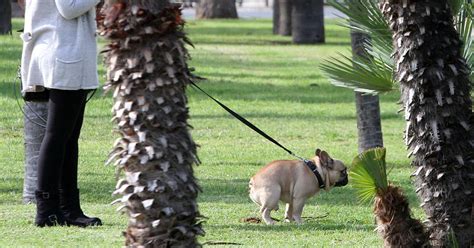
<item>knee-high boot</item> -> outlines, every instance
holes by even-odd
[[[60,207],[61,211],[65,218],[67,225],[77,226],[82,227],[95,226],[99,226],[103,224],[100,219],[96,217],[89,217],[84,214],[80,206],[80,202],[79,189],[60,189],[59,191]]]
[[[48,191],[35,191],[35,194],[37,210],[35,221],[35,225],[41,227],[48,226],[63,225],[65,224],[65,220],[61,210],[59,206],[59,197],[58,192]]]

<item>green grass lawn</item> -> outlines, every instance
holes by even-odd
[[[327,21],[326,30],[327,44],[298,46],[291,45],[291,38],[271,35],[271,20],[239,20],[235,21],[193,21],[188,23],[187,30],[196,47],[190,50],[193,58],[190,63],[200,75],[209,79],[201,84],[204,89],[244,116],[295,152],[306,157],[312,156],[316,147],[328,150],[330,154],[349,164],[357,153],[357,132],[353,91],[332,86],[317,68],[324,58],[350,52],[349,31],[337,26],[334,20]],[[350,186],[322,193],[308,202],[303,213],[307,223],[300,225],[280,223],[274,226],[243,223],[240,218],[256,216],[259,208],[247,198],[248,179],[262,166],[275,159],[290,159],[287,154],[237,121],[199,92],[188,89],[193,139],[200,145],[199,154],[202,164],[195,170],[203,191],[198,200],[201,212],[208,218],[204,225],[206,236],[200,238],[201,242],[216,241],[241,243],[243,247],[381,247],[382,242],[375,232],[371,206],[358,203],[354,189]],[[126,229],[127,217],[115,212],[116,206],[109,205],[115,185],[114,167],[103,166],[115,138],[111,131],[114,126],[110,121],[112,101],[110,96],[96,96],[88,105],[81,139],[80,174],[80,185],[84,210],[88,213],[102,218],[105,226],[86,229],[70,227],[37,228],[33,226],[35,206],[21,204],[24,165],[23,136],[23,119],[14,94],[16,68],[20,61],[21,43],[17,35],[0,37],[0,164],[2,171],[0,175],[0,247],[121,247],[125,241],[120,232]],[[422,216],[409,176],[412,172],[402,138],[405,123],[397,111],[398,92],[381,96],[381,106],[384,141],[388,151],[387,162],[392,169],[389,177],[392,182],[403,187],[408,195],[416,216]],[[23,22],[15,19],[14,26],[18,30]],[[275,218],[282,219],[284,211],[274,213]],[[105,72],[102,66],[99,73],[103,76]]]

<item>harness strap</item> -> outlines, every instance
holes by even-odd
[[[317,167],[314,162],[310,160],[305,159],[303,160],[305,164],[313,173],[317,179],[319,186],[319,188],[323,189],[325,188],[325,184],[321,175],[317,169]]]

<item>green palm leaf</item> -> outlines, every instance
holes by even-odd
[[[378,1],[374,0],[351,0],[347,1],[329,0],[328,4],[344,14],[348,18],[343,18],[347,21],[341,25],[345,26],[356,31],[368,34],[371,36],[375,36],[384,37],[388,43],[391,43],[391,33],[389,29],[388,24],[385,19],[383,15],[377,5]]]
[[[321,67],[322,71],[330,78],[332,84],[336,86],[344,87],[353,89],[357,91],[374,93],[379,92],[386,92],[394,89],[397,82],[392,79],[393,75],[394,62],[391,56],[393,50],[391,34],[389,27],[377,5],[378,0],[329,0],[328,3],[346,16],[342,25],[349,28],[354,31],[368,34],[371,38],[366,41],[364,47],[369,59],[353,59],[342,55],[342,59],[332,57],[324,62]],[[456,28],[459,32],[464,45],[463,50],[463,55],[469,65],[474,66],[474,57],[472,53],[473,36],[472,35],[473,22],[472,5],[465,0],[449,0],[450,4],[456,19]],[[474,72],[471,75],[471,81],[474,81]]]
[[[343,87],[354,89],[355,91],[371,93],[384,92],[390,91],[394,89],[394,83],[391,66],[384,63],[382,57],[377,57],[367,56],[367,58],[359,58],[355,59],[341,54],[341,58],[333,58],[325,60],[326,61],[320,65],[321,69],[330,79],[332,84]]]
[[[361,201],[371,201],[375,196],[379,192],[387,189],[388,185],[385,160],[386,150],[385,148],[373,148],[375,149],[370,149],[362,153],[355,157],[352,163],[352,168],[349,175],[350,175],[353,187],[357,190],[359,197]]]
[[[473,22],[472,4],[468,3],[460,3],[461,6],[457,13],[458,13],[455,19],[456,23],[456,29],[458,30],[461,39],[463,43],[463,56],[466,60],[468,64],[472,67],[474,66],[474,57],[472,54],[473,35],[472,30],[474,25]],[[471,83],[474,78],[474,74],[471,71]],[[456,1],[462,1],[461,0]]]
[[[337,1],[335,0],[329,0],[329,4],[347,16],[346,21],[342,25],[347,27],[354,31],[368,34],[371,38],[367,40],[364,45],[367,55],[365,59],[361,58],[353,59],[343,55],[343,59],[333,57],[327,60],[322,64],[321,69],[330,79],[332,84],[342,87],[350,88],[356,91],[373,93],[390,91],[394,89],[393,70],[393,60],[390,56],[393,50],[390,31],[387,23],[377,5],[377,1],[373,0]]]
[[[454,16],[456,16],[460,14],[463,4],[467,1],[465,0],[448,0],[448,2],[450,6],[452,12]]]

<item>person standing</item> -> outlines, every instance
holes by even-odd
[[[48,96],[48,116],[45,136],[41,145],[38,161],[38,182],[35,194],[37,205],[35,225],[41,227],[59,225],[69,225],[85,227],[89,226],[102,225],[102,221],[98,218],[85,216],[80,206],[79,193],[77,180],[78,164],[78,141],[83,121],[87,95],[92,90],[98,87],[95,7],[100,0],[25,0],[18,0],[20,5],[25,6],[25,18],[24,31],[21,37],[23,41],[23,49],[21,65],[22,89],[22,94],[41,94],[46,92]]]

